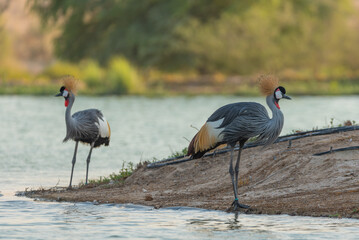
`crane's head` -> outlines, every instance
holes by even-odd
[[[278,105],[279,100],[283,98],[284,99],[292,100],[290,99],[292,98],[286,95],[286,91],[284,87],[280,86],[275,89],[273,95],[274,93],[275,104],[278,109],[280,109],[279,104]]]
[[[263,95],[268,96],[273,96],[274,98],[274,102],[277,108],[280,109],[279,104],[278,105],[279,100],[283,98],[286,99],[291,99],[290,97],[286,95],[286,91],[284,87],[280,86],[279,87],[279,82],[278,78],[272,75],[262,75],[259,77],[259,81],[260,89]]]
[[[69,104],[69,99],[72,95],[73,99],[75,95],[77,90],[77,86],[78,80],[76,79],[72,76],[69,75],[67,76],[62,77],[63,86],[60,89],[60,93],[57,94],[56,97],[63,96],[65,99],[65,106],[66,108]]]
[[[59,93],[54,96],[57,97],[63,96],[65,100],[65,107],[67,107],[69,103],[69,99],[71,92],[64,86],[63,85],[60,89],[60,93]]]

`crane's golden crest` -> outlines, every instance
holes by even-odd
[[[63,84],[66,88],[68,90],[75,94],[77,93],[77,90],[78,80],[72,76],[65,76],[64,78],[63,76],[62,82],[63,80]]]
[[[275,89],[279,86],[279,82],[278,78],[272,75],[261,75],[259,78],[259,82],[260,90],[262,94],[267,96],[272,95]]]

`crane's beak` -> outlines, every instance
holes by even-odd
[[[53,97],[58,97],[62,96],[62,95],[61,91],[60,93],[57,94]]]
[[[286,99],[291,100],[291,97],[290,97],[286,95],[284,93],[282,97]]]

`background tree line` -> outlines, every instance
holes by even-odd
[[[0,93],[8,93],[49,94],[58,83],[58,78],[67,74],[73,75],[83,81],[81,92],[91,94],[166,94],[177,93],[184,94],[214,93],[257,94],[255,76],[262,73],[275,73],[296,94],[359,94],[359,49],[357,45],[359,41],[359,0],[257,0],[105,0],[24,0],[12,1],[6,0],[0,7]],[[9,23],[22,34],[15,36],[9,32]],[[24,18],[14,18],[14,12],[23,11]],[[26,34],[21,32],[24,24],[28,28]],[[44,26],[41,30],[39,18]]]
[[[50,28],[54,24],[61,27],[62,33],[56,40],[56,53],[59,57],[72,61],[78,61],[85,58],[95,59],[104,65],[115,54],[122,55],[141,68],[155,68],[164,71],[195,71],[201,73],[217,73],[246,75],[264,71],[279,71],[287,69],[304,70],[313,72],[328,71],[331,75],[356,72],[358,68],[359,48],[355,47],[359,41],[358,9],[353,0],[321,0],[317,1],[305,0],[195,0],[105,0],[53,1],[31,0],[32,7],[42,18],[44,23]]]

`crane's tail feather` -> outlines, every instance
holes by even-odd
[[[188,147],[187,157],[188,156],[193,156],[195,154],[195,150],[194,147],[195,143],[194,143],[197,137],[198,133],[193,137],[193,138],[190,143]]]
[[[219,145],[218,140],[218,136],[212,133],[211,135],[211,126],[207,123],[205,124],[204,124],[200,130],[194,137],[190,143],[188,147],[188,151],[187,155],[189,156],[193,156],[193,158],[199,158],[203,156],[206,152],[218,146]]]
[[[99,137],[95,143],[94,146],[94,148],[96,148],[102,145],[109,146],[110,138],[108,137],[102,138],[104,137]]]

